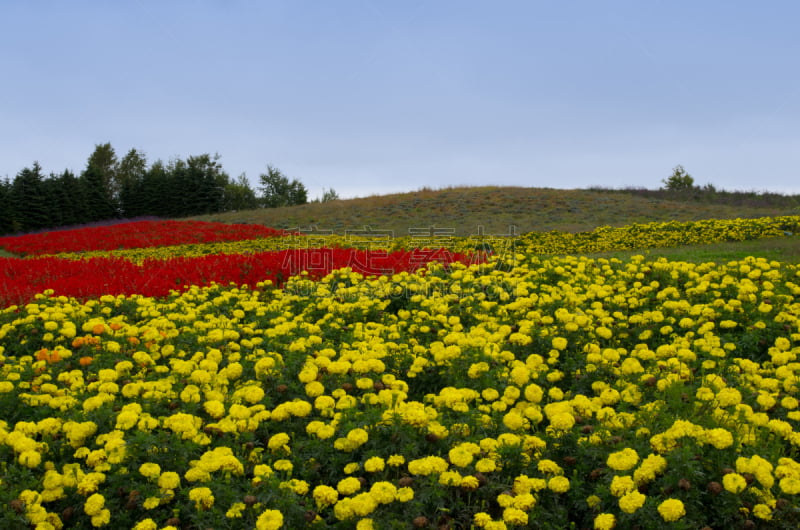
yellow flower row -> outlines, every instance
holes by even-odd
[[[579,254],[623,250],[654,248],[776,237],[800,233],[800,215],[749,219],[657,222],[616,227],[603,226],[591,231],[578,233],[552,232],[531,232],[518,237],[511,234],[481,235],[466,237],[438,236],[370,237],[355,235],[322,235],[314,234],[217,243],[59,254],[58,256],[71,259],[105,256],[123,257],[139,263],[147,259],[167,259],[180,256],[193,257],[211,254],[241,254],[290,249],[304,249],[326,247],[356,248],[372,250],[411,250],[417,248],[446,248],[458,253],[467,253],[481,250],[513,257],[518,252],[525,254]]]

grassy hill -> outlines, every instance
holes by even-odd
[[[770,200],[759,200],[751,194],[723,193],[712,196],[651,192],[643,193],[639,190],[564,190],[560,189],[486,186],[482,187],[460,187],[435,190],[425,189],[414,192],[360,198],[279,208],[252,210],[192,217],[196,219],[233,223],[257,223],[276,228],[330,230],[338,234],[370,227],[374,230],[392,230],[396,236],[409,235],[411,229],[433,227],[452,230],[451,235],[465,236],[477,233],[481,226],[486,234],[507,234],[510,226],[514,226],[517,233],[558,230],[571,232],[586,231],[602,225],[617,226],[654,221],[742,218],[800,214],[800,197],[775,196]]]

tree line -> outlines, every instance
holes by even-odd
[[[159,159],[149,165],[144,153],[132,148],[120,159],[110,143],[96,145],[82,172],[78,175],[69,170],[45,175],[38,161],[20,171],[13,179],[0,179],[0,234],[16,233],[123,218],[150,216],[174,218],[264,207],[274,207],[304,204],[308,202],[307,189],[298,179],[291,180],[271,165],[259,177],[260,186],[255,191],[244,174],[234,179],[225,172],[217,155],[203,154],[182,159],[177,158],[165,163]],[[334,190],[327,190],[318,201],[339,199]]]

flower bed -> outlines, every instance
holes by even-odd
[[[0,237],[0,247],[14,254],[27,255],[57,254],[67,252],[78,252],[155,247],[193,243],[204,243],[222,241],[235,241],[287,235],[287,231],[277,230],[260,225],[234,225],[196,221],[142,221],[102,226],[95,226],[25,235]]]
[[[644,260],[596,260],[571,256],[540,259],[520,245],[516,254],[470,265],[452,263],[369,278],[345,268],[318,279],[305,275],[290,277],[280,288],[255,281],[246,287],[196,286],[158,298],[110,293],[83,301],[52,293],[0,312],[0,452],[3,458],[0,527],[217,528],[505,528],[510,527],[681,528],[798,528],[800,390],[800,272],[796,266],[751,258],[719,265]]]

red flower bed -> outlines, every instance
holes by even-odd
[[[128,248],[136,248],[225,241],[234,241],[288,235],[286,231],[273,229],[260,225],[230,224],[196,221],[165,221],[142,221],[103,226],[90,227],[17,236],[0,237],[0,246],[10,252],[19,255],[37,255],[67,252],[114,250]]]
[[[364,275],[390,274],[415,270],[433,261],[447,264],[457,261],[465,263],[478,261],[481,257],[454,253],[445,249],[386,252],[339,248],[318,248],[312,249],[284,250],[252,254],[210,255],[192,258],[182,257],[165,260],[146,260],[141,266],[122,258],[100,257],[81,260],[70,260],[48,257],[28,259],[0,258],[0,307],[30,302],[35,294],[52,288],[55,295],[72,296],[83,299],[105,295],[134,294],[159,297],[167,296],[171,290],[180,290],[190,285],[207,285],[212,282],[226,285],[231,282],[253,286],[260,281],[271,280],[278,286],[291,276],[306,270],[311,278],[319,278],[336,269],[348,267]]]

